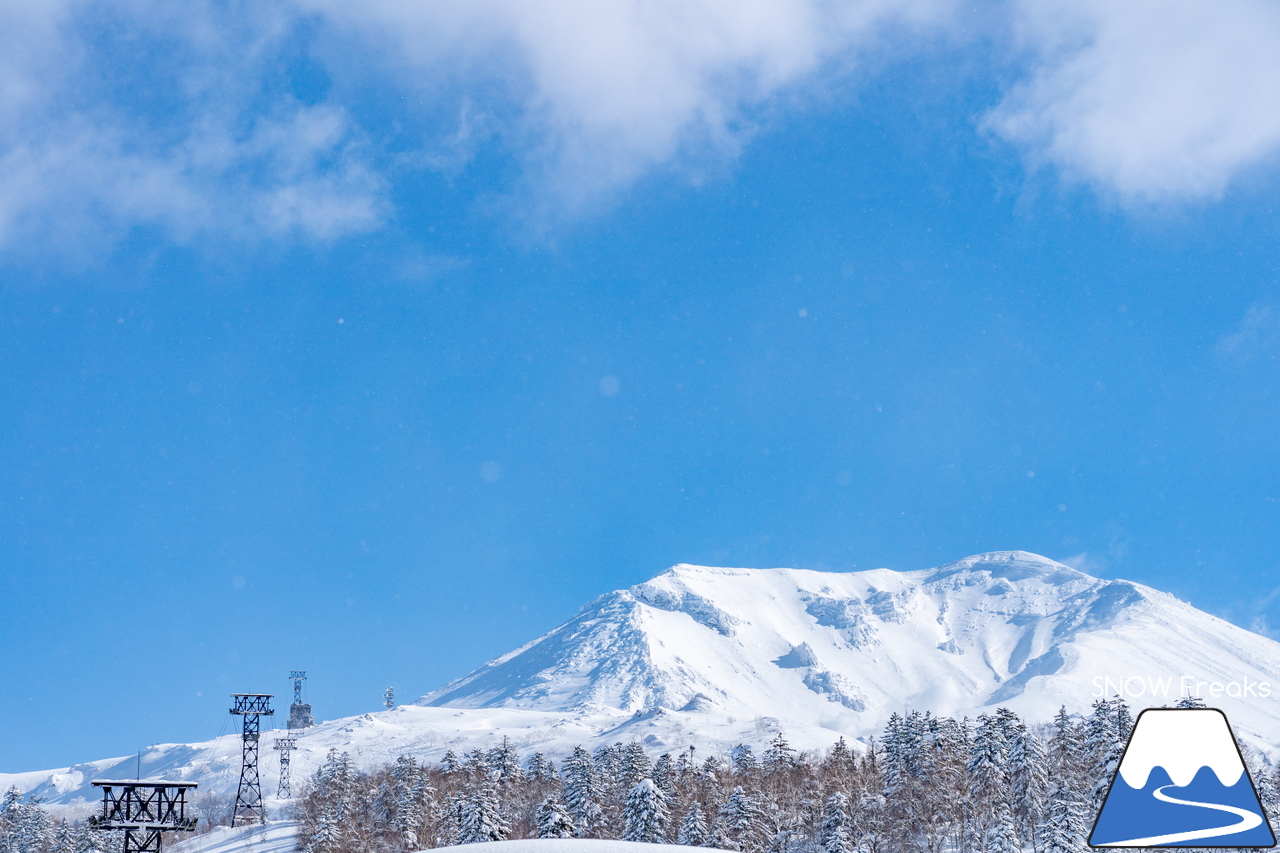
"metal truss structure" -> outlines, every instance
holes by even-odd
[[[252,823],[266,823],[266,817],[262,802],[258,766],[258,752],[260,733],[260,716],[274,715],[269,703],[274,694],[231,694],[234,703],[229,713],[243,717],[242,768],[233,815],[233,825],[242,825]]]
[[[90,817],[90,827],[99,830],[119,830],[124,832],[123,853],[161,853],[162,833],[168,831],[188,832],[194,830],[198,819],[185,817],[187,790],[197,788],[197,783],[159,780],[108,781],[99,779],[91,784],[103,790],[102,814]]]
[[[302,702],[302,684],[307,678],[306,671],[291,671],[289,677],[293,684],[293,702],[290,707],[290,714],[288,724],[288,729],[305,729],[315,724],[311,714],[311,705]]]
[[[278,790],[277,795],[279,799],[291,799],[291,753],[296,747],[296,738],[290,735],[277,735],[274,741],[273,748],[279,751],[280,771]]]

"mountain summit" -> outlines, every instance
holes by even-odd
[[[514,708],[559,712],[613,709],[625,712],[714,708],[738,716],[764,717],[855,734],[874,734],[894,710],[919,709],[945,714],[973,714],[1002,703],[1032,718],[1048,719],[1060,705],[1083,709],[1095,698],[1120,692],[1135,706],[1171,704],[1188,690],[1238,713],[1246,730],[1280,721],[1277,698],[1238,695],[1246,684],[1270,683],[1273,696],[1280,695],[1280,645],[1202,612],[1168,594],[1128,581],[1099,579],[1027,551],[978,554],[931,570],[903,572],[884,569],[847,573],[784,569],[712,568],[680,564],[642,584],[600,596],[555,630],[420,699],[418,704],[459,708]],[[1214,682],[1223,685],[1219,695],[1209,695]]]

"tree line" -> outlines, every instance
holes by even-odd
[[[558,763],[538,752],[522,756],[507,737],[491,748],[447,754],[433,765],[408,754],[381,768],[358,770],[348,754],[332,751],[290,808],[299,823],[298,853],[397,853],[485,841],[527,838],[596,838],[668,843],[750,853],[1082,853],[1092,825],[1134,724],[1129,707],[1119,698],[1096,701],[1086,716],[1060,710],[1050,724],[1029,725],[1005,707],[971,721],[919,712],[892,715],[880,736],[854,750],[841,738],[824,752],[797,752],[780,731],[759,754],[745,744],[708,756],[691,747],[653,757],[638,743],[617,743],[589,751],[578,745]],[[121,853],[121,835],[92,829],[86,822],[56,821],[39,802],[11,787],[0,802],[0,853]],[[1274,827],[1280,812],[1280,770],[1267,767],[1261,755],[1242,746],[1251,777]],[[206,793],[194,803],[203,830],[230,822],[230,805]]]
[[[855,751],[842,738],[822,753],[797,752],[780,731],[759,755],[746,744],[724,754],[701,755],[693,746],[652,758],[640,743],[614,743],[590,752],[579,745],[558,764],[537,752],[521,757],[507,737],[490,749],[446,754],[438,764],[425,764],[409,754],[378,770],[358,771],[347,754],[333,751],[309,781],[297,803],[301,853],[404,853],[417,849],[518,838],[599,838],[675,844],[757,853],[1084,853],[1095,814],[1105,796],[1134,723],[1129,707],[1119,698],[1096,701],[1087,715],[1070,715],[1063,708],[1048,725],[1030,726],[1005,707],[971,721],[919,712],[892,715],[881,735]],[[1276,771],[1266,768],[1260,756],[1248,749],[1251,775],[1269,814],[1280,813]]]

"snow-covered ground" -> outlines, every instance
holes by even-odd
[[[531,839],[479,843],[464,846],[466,853],[657,853],[670,850],[674,845],[664,845],[612,840],[572,839]]]
[[[292,822],[269,822],[266,826],[251,826],[234,828],[220,827],[210,833],[196,837],[167,848],[168,853],[295,853],[297,837],[297,825]],[[612,840],[572,839],[539,839],[480,843],[465,846],[466,853],[652,853],[674,846]]]
[[[166,848],[167,853],[292,853],[296,848],[298,825],[291,821],[272,821],[265,825],[255,825],[232,828],[226,827],[216,827],[211,832],[195,836]]]
[[[380,766],[407,752],[428,761],[510,737],[521,752],[562,757],[574,746],[637,740],[653,755],[694,745],[703,754],[725,750],[737,743],[764,744],[780,730],[799,749],[826,749],[841,735],[852,743],[880,732],[890,714],[914,709],[972,717],[1005,704],[1032,721],[1047,721],[1060,706],[1085,712],[1094,699],[1121,690],[1134,709],[1174,703],[1188,684],[1227,713],[1238,735],[1270,752],[1280,727],[1280,644],[1213,617],[1167,594],[1127,581],[1101,580],[1038,556],[1018,551],[984,554],[925,571],[833,573],[786,569],[735,569],[677,566],[638,586],[600,596],[562,626],[408,706],[325,723],[304,732],[293,761],[295,785],[318,768],[331,748],[349,752],[360,766]],[[142,756],[142,775],[198,781],[202,791],[231,796],[239,779],[240,736],[229,735],[209,742],[152,746]],[[14,785],[54,804],[89,809],[92,779],[134,776],[134,756],[45,771],[0,775],[0,789]],[[263,793],[275,794],[278,770],[270,733],[263,733]],[[279,815],[281,802],[267,801],[268,814]]]

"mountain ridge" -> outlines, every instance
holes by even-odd
[[[376,766],[409,752],[431,761],[509,736],[521,751],[562,755],[575,746],[637,740],[654,753],[696,745],[700,752],[721,751],[737,743],[764,744],[780,731],[799,749],[825,749],[840,736],[854,744],[880,732],[890,713],[917,710],[972,717],[1004,704],[1032,722],[1047,722],[1061,705],[1080,713],[1101,696],[1095,678],[1165,678],[1165,696],[1125,696],[1135,708],[1176,702],[1183,674],[1207,683],[1245,678],[1280,686],[1280,644],[1202,612],[1166,593],[1130,581],[1100,579],[1027,551],[976,554],[935,568],[901,572],[888,569],[837,573],[800,569],[717,568],[678,564],[639,584],[593,598],[561,625],[403,707],[326,722],[304,732],[292,762],[296,780],[313,773],[330,749],[349,751],[361,766]],[[158,745],[140,756],[144,776],[199,780],[203,790],[231,794],[238,780],[240,737],[229,735],[202,743]],[[134,775],[134,755],[48,771],[0,775],[0,784],[35,792],[48,802],[84,810],[92,797],[91,780]],[[1238,735],[1266,751],[1280,727],[1280,689],[1267,698],[1206,697],[1226,710]],[[274,792],[278,766],[263,760],[263,792]]]

